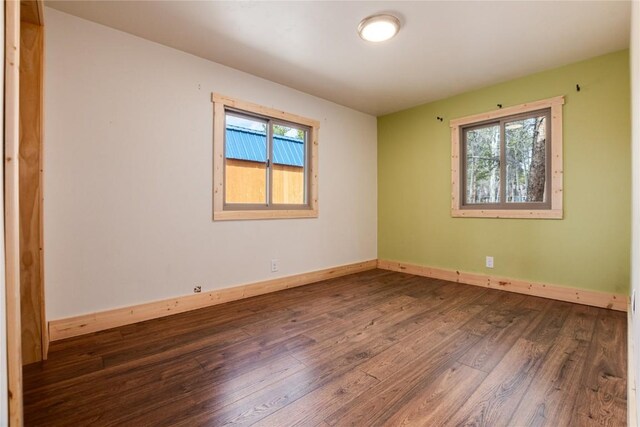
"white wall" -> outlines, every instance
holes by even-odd
[[[630,363],[634,364],[636,390],[640,385],[640,321],[639,317],[640,311],[640,290],[640,5],[639,1],[632,1],[632,9],[631,44],[630,49],[632,100],[632,222],[632,245],[631,264],[632,294],[636,293],[636,309],[632,316],[632,324],[628,333],[632,335],[632,342],[635,361],[630,359]],[[636,394],[636,409],[640,408],[640,394],[637,389]],[[635,426],[640,426],[640,417],[636,418]],[[630,426],[635,424],[630,420]]]
[[[201,285],[204,291],[376,258],[377,221],[376,118],[263,79],[51,9],[47,9],[44,182],[45,266],[47,316],[49,320],[192,293],[194,285]],[[209,98],[212,91],[320,120],[319,159],[319,219],[212,222],[212,105]],[[270,274],[270,259],[280,259],[280,272]]]

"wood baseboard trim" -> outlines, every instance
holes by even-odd
[[[198,294],[179,297],[158,301],[67,318],[49,321],[49,335],[50,341],[54,341],[153,319],[224,303],[281,290],[305,285],[325,280],[374,269],[377,267],[377,259],[345,265],[249,284],[215,290]]]
[[[627,381],[627,386],[628,390],[627,397],[627,426],[633,426],[638,425],[637,400],[637,395],[636,372],[635,359],[636,343],[634,343],[633,334],[634,331],[632,321],[631,309],[630,303],[627,312],[628,326],[627,330],[628,350],[628,357],[627,364],[628,368]]]
[[[497,289],[534,296],[604,308],[620,311],[627,311],[628,299],[627,295],[600,292],[516,279],[492,276],[423,266],[387,260],[378,260],[378,268],[388,270],[460,283]]]

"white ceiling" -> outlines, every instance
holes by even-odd
[[[500,82],[628,47],[630,30],[630,1],[470,1],[380,2],[358,1],[330,2],[324,1],[285,2],[144,1],[46,1],[47,6],[139,36],[282,84],[373,115],[380,115]],[[370,44],[359,39],[355,29],[362,18],[381,12],[390,12],[399,17],[403,25],[399,34],[392,40],[379,44]]]

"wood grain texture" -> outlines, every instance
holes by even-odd
[[[609,312],[600,312],[597,317],[593,338],[590,343],[587,355],[588,364],[584,368],[578,400],[575,405],[574,412],[574,422],[584,425],[597,425],[614,426],[622,424],[620,417],[626,422],[627,396],[627,340],[626,317],[623,313]],[[617,326],[624,320],[623,327]]]
[[[491,372],[533,321],[537,312],[530,310],[525,310],[515,307],[510,309],[501,307],[498,312],[493,310],[484,313],[489,319],[475,318],[469,321],[464,327],[482,336],[481,340],[459,359],[461,363],[485,372]]]
[[[20,0],[20,21],[40,26],[44,25],[44,5],[42,0]]]
[[[388,425],[401,426],[425,426],[442,425],[445,420],[450,417],[479,385],[488,374],[454,362],[443,373],[429,381],[423,382],[422,386],[414,388],[410,395],[406,396],[402,405],[389,414],[389,418],[384,422]]]
[[[26,426],[90,425],[103,426],[142,425],[252,425],[269,426],[390,425],[415,426],[466,425],[544,425],[556,427],[602,422],[606,425],[625,425],[624,370],[626,322],[623,313],[382,270],[371,270],[320,282],[64,340],[52,342],[49,360],[24,367]]]
[[[575,288],[570,287],[495,276],[429,267],[394,261],[384,260],[378,260],[378,267],[387,270],[401,272],[467,284],[497,289],[534,296],[570,302],[621,311],[626,311],[628,307],[628,296],[620,294],[614,294]]]
[[[7,334],[7,360],[9,425],[14,426],[21,426],[23,422],[22,368],[20,312],[20,292],[19,187],[18,155],[19,145],[19,111],[20,17],[19,2],[5,2],[5,34],[4,145],[4,185],[5,271]]]
[[[628,404],[627,417],[627,425],[633,425],[637,423],[638,416],[637,409],[637,394],[636,373],[638,368],[634,366],[636,361],[635,354],[637,345],[633,341],[633,333],[628,332],[627,336],[628,354],[628,359],[627,363],[628,369],[627,377],[628,381],[628,387],[627,400]],[[631,330],[632,320],[632,311],[630,306],[627,312],[627,320],[628,330]]]
[[[443,424],[448,426],[467,425],[506,426],[513,415],[520,401],[540,367],[544,356],[549,349],[549,345],[532,342],[521,338],[514,345],[492,372],[487,377],[454,415]]]
[[[46,328],[44,316],[44,291],[42,273],[41,233],[42,229],[42,189],[41,185],[42,155],[43,36],[43,27],[23,21],[21,26],[20,71],[20,131],[19,164],[20,246],[21,316],[22,353],[24,365],[43,359]]]
[[[249,284],[164,300],[68,318],[51,320],[48,327],[51,341],[54,341],[125,325],[171,315],[240,299],[313,283],[319,281],[363,271],[370,270],[376,267],[376,261],[372,260],[342,266]]]
[[[551,209],[547,210],[537,209],[515,209],[511,210],[501,209],[488,209],[484,210],[480,209],[454,209],[450,212],[452,217],[463,218],[480,218],[525,219],[563,219],[563,210],[559,209]],[[553,187],[558,186],[552,184]]]
[[[227,200],[237,203],[250,203],[254,201],[266,201],[265,165],[261,163],[234,159],[226,159],[226,185],[225,192]],[[302,167],[283,165],[275,163],[271,166],[273,174],[273,203],[304,204],[304,171]]]
[[[564,96],[557,96],[551,98],[529,102],[513,106],[506,107],[494,110],[489,112],[472,115],[450,120],[450,126],[451,128],[463,126],[477,122],[482,122],[488,120],[492,120],[517,114],[529,112],[556,106],[560,106],[565,103]]]
[[[254,113],[259,115],[271,117],[290,122],[304,125],[311,128],[320,128],[320,122],[316,120],[308,118],[278,109],[264,106],[246,101],[240,100],[216,93],[212,93],[212,102],[237,109]]]
[[[544,359],[541,367],[523,397],[510,422],[513,425],[549,425],[554,422],[560,425],[570,425],[573,417],[572,410],[575,399],[580,390],[580,381],[581,363],[586,360],[588,346],[587,342],[574,339],[559,340],[558,344],[552,347]]]

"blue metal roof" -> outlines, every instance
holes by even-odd
[[[232,125],[226,125],[226,145],[225,150],[226,158],[233,159],[260,162],[266,162],[266,133],[259,131],[240,127]],[[301,167],[304,167],[304,140],[287,136],[273,135],[273,141],[274,145],[273,150],[273,162],[277,164]]]

